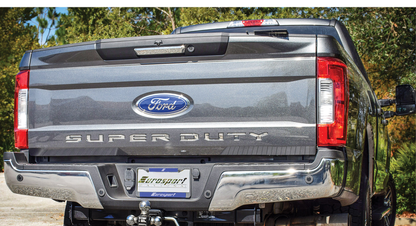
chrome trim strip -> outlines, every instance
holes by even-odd
[[[185,45],[180,45],[182,46],[169,46],[159,47],[141,48],[135,48],[134,50],[138,56],[152,55],[167,54],[177,54],[184,53],[185,51]]]
[[[231,211],[243,205],[251,204],[313,199],[328,197],[333,197],[339,194],[341,190],[344,173],[344,161],[339,159],[327,159],[323,158],[317,168],[301,170],[291,169],[276,171],[230,171],[222,173],[214,193],[211,203],[209,207],[209,211]]]
[[[58,200],[65,200],[77,202],[85,208],[104,209],[99,200],[91,177],[89,171],[72,171],[38,170],[21,170],[16,168],[10,159],[6,159],[4,167],[5,172],[4,174],[6,182],[10,190],[15,193],[25,195],[36,196],[55,199]],[[23,181],[18,181],[17,179],[18,175],[23,176]]]
[[[111,124],[89,125],[65,125],[47,126],[39,128],[30,129],[30,131],[40,132],[38,131],[69,131],[74,130],[78,131],[103,130],[138,129],[144,129],[142,130],[153,129],[195,129],[204,128],[206,129],[211,128],[215,129],[216,128],[295,128],[316,127],[316,124],[306,123],[302,123],[286,121],[264,121],[260,122],[205,122],[183,123],[154,123],[132,124]]]

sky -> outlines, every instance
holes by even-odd
[[[67,14],[68,10],[67,12],[67,7],[57,7],[56,10],[58,13],[62,13]]]
[[[67,14],[68,12],[67,7],[56,7],[57,14],[58,13]],[[47,39],[46,34],[47,36],[48,31],[45,31],[44,35],[42,40],[39,40],[40,45],[41,44],[45,43],[46,39]],[[33,18],[31,21],[27,22],[32,25],[37,25],[36,18],[37,17]],[[52,35],[53,35],[55,31],[53,28],[50,33]],[[39,39],[41,39],[41,35],[39,35]]]

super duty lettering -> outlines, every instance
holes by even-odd
[[[221,22],[177,28],[171,35],[149,36],[101,40],[27,51],[22,59],[16,85],[15,135],[18,152],[4,154],[6,183],[14,193],[45,197],[67,202],[63,225],[209,226],[352,225],[395,225],[395,191],[389,168],[391,153],[385,118],[415,113],[415,90],[409,85],[397,86],[396,100],[377,100],[362,62],[345,27],[336,20],[306,19],[265,19],[263,20]],[[394,104],[398,111],[383,113],[382,107]]]
[[[169,142],[171,136],[168,134],[132,134],[128,136],[120,134],[108,135],[99,134],[95,139],[92,139],[92,135],[84,135],[86,142],[115,142],[115,140],[123,140],[128,139],[125,137],[130,137],[129,142],[147,142],[151,141],[153,142],[162,141]],[[240,137],[244,136],[248,136],[252,137],[251,140],[258,141],[262,141],[262,138],[268,135],[268,132],[258,133],[231,132],[233,133],[226,133],[227,139],[235,141],[240,141]],[[185,134],[180,134],[177,138],[180,142],[199,141],[200,135],[197,133],[187,133]],[[224,133],[216,133],[215,138],[209,133],[203,133],[205,138],[200,140],[211,141],[224,141]],[[83,135],[67,135],[65,141],[67,143],[78,143],[83,141]],[[106,137],[106,139],[103,138]]]

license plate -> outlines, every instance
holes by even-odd
[[[190,169],[186,169],[179,171],[178,168],[148,168],[150,170],[138,169],[138,184],[137,188],[139,197],[158,198],[190,198]]]

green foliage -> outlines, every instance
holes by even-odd
[[[197,25],[195,24],[229,21],[235,20],[256,19],[279,18],[333,18],[334,13],[336,12],[336,8],[258,8],[236,7],[230,8],[182,8],[180,16],[180,25],[182,26]]]
[[[130,26],[126,25],[125,21],[130,19],[120,15],[120,10],[113,11],[109,11],[108,8],[68,8],[68,15],[62,15],[58,23],[60,26],[56,32],[57,36],[58,36],[57,41],[62,44],[82,42],[107,38],[126,37],[131,36],[125,31],[128,31]]]
[[[408,144],[403,145],[402,148],[397,151],[391,161],[391,167],[394,179],[396,184],[397,196],[397,206],[399,214],[406,211],[416,212],[416,148],[416,144],[413,142]]]
[[[186,26],[200,24],[210,23],[215,22],[215,20],[218,16],[218,11],[214,8],[182,8],[181,10],[180,19],[181,23],[180,26]]]
[[[416,88],[416,45],[415,41],[416,33],[416,25],[415,21],[416,8],[340,8],[339,12],[339,16],[346,26],[363,61],[373,87],[379,99],[394,99],[395,95],[395,86],[402,84],[410,84]],[[392,145],[392,150],[395,151],[405,142],[415,142],[416,138],[416,118],[414,114],[409,116],[395,117],[391,118],[388,126]],[[395,111],[395,105],[384,110]]]
[[[256,8],[252,7],[212,8],[174,8],[170,7],[142,8],[68,8],[68,15],[59,15],[54,8],[0,8],[0,31],[0,104],[0,157],[4,151],[15,151],[13,139],[14,78],[18,70],[18,65],[23,54],[27,50],[50,46],[113,38],[169,34],[177,27],[234,20],[272,18],[310,18],[337,19],[345,24],[363,61],[372,84],[379,98],[394,98],[394,86],[401,84],[410,84],[416,87],[416,79],[415,8],[304,8],[300,7],[280,8]],[[400,190],[409,181],[414,183],[415,173],[413,169],[402,171],[406,156],[416,156],[408,151],[401,151],[396,153],[392,165],[394,176],[398,185],[398,191],[401,195],[397,203],[406,203],[406,199],[415,200],[414,191],[415,186],[404,191]],[[389,128],[394,150],[402,146],[403,141],[414,142],[416,138],[415,123],[415,115],[403,117],[395,117],[390,119]],[[400,210],[415,211],[414,206],[403,205]],[[37,26],[30,26],[25,23],[35,17]],[[45,34],[46,42],[39,44],[38,37],[42,40]],[[410,146],[401,150],[415,150],[415,146]],[[55,34],[50,33],[56,28]]]
[[[148,35],[155,35],[170,34],[177,25],[180,11],[176,8],[122,8],[112,7],[110,8],[68,8],[68,15],[61,15],[56,33],[56,40],[58,44],[66,44],[97,40],[102,39],[129,37]]]
[[[338,14],[339,18],[346,26],[353,39],[361,58],[367,63],[367,72],[375,89],[379,90],[383,86],[391,81],[398,85],[401,84],[401,80],[409,77],[413,77],[416,70],[415,62],[416,56],[415,52],[416,46],[415,41],[416,31],[415,16],[416,8],[340,8]],[[378,94],[383,95],[387,90],[382,89]]]
[[[34,8],[35,15],[37,15],[35,21],[31,22],[36,24],[36,27],[32,27],[33,30],[36,37],[40,37],[40,45],[43,47],[51,46],[51,44],[55,44],[55,35],[51,35],[51,31],[56,28],[56,23],[61,14],[57,13],[55,7],[46,8],[42,7],[37,7],[39,8]],[[44,34],[46,34],[45,39],[44,38]]]
[[[37,48],[37,39],[33,27],[24,24],[24,23],[37,15],[32,8],[0,8],[0,31],[1,29],[0,38],[0,104],[0,152],[1,160],[5,151],[15,151],[14,144],[13,122],[14,116],[14,84],[15,76],[18,72],[18,66],[23,55],[26,50]],[[3,168],[3,160],[0,164]]]

